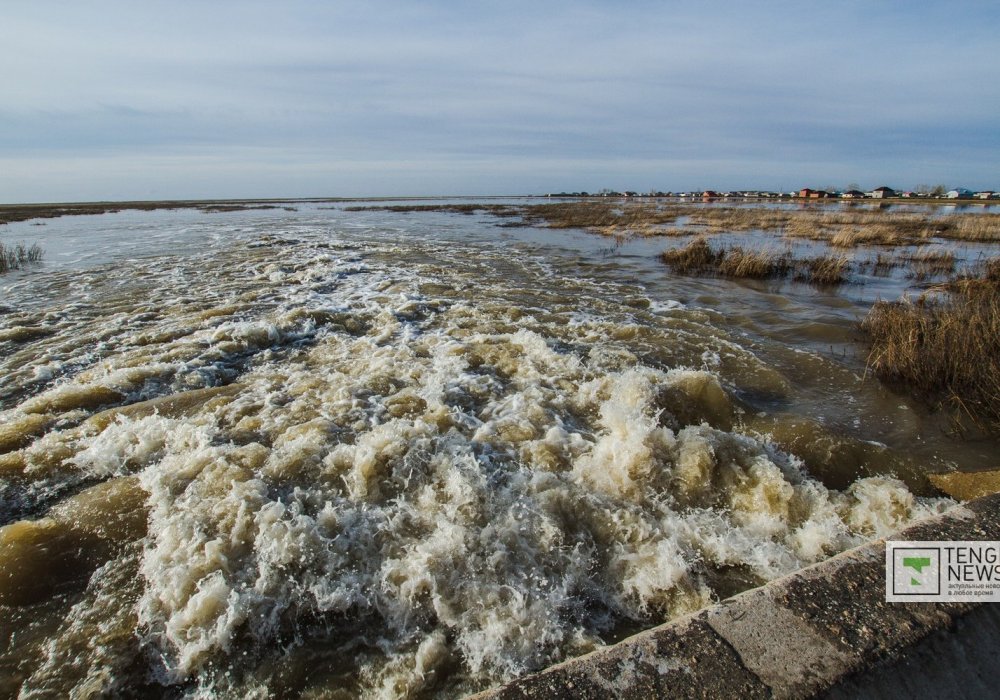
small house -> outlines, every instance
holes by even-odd
[[[814,190],[809,188],[805,188],[799,191],[798,196],[802,198],[819,199],[829,198],[832,196],[829,192],[821,190]]]
[[[881,199],[896,197],[896,192],[892,189],[885,186],[881,186],[869,193],[869,197],[876,199]]]
[[[945,197],[949,199],[973,199],[974,193],[967,189],[962,188],[958,188],[950,191],[946,193]]]
[[[841,198],[848,199],[862,199],[866,196],[864,192],[857,190],[847,190],[841,194]]]

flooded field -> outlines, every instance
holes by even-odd
[[[0,239],[41,244],[45,261],[0,277],[0,696],[89,696],[121,690],[157,697],[343,697],[460,696],[587,651],[880,536],[953,504],[927,484],[927,472],[998,467],[996,439],[957,440],[948,417],[867,377],[856,325],[873,301],[933,284],[933,277],[859,270],[852,284],[829,288],[787,279],[741,280],[673,275],[658,255],[685,238],[603,237],[574,228],[515,227],[485,212],[351,210],[344,204],[307,203],[294,210],[122,212],[2,226]],[[990,252],[987,242],[947,242],[960,266]],[[719,233],[747,246],[760,233]]]

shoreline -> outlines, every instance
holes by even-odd
[[[822,199],[786,196],[778,197],[704,197],[634,195],[593,195],[589,196],[528,194],[524,195],[459,195],[340,197],[145,200],[15,203],[0,204],[0,225],[40,219],[79,215],[95,215],[125,211],[148,211],[166,209],[200,209],[211,212],[219,207],[231,207],[243,209],[279,207],[297,204],[416,201],[451,201],[455,200],[476,201],[514,199],[524,199],[572,201],[603,201],[610,200],[672,202],[688,205],[724,203],[750,203],[757,204],[782,203],[815,204],[823,207],[838,204],[861,206],[876,204],[931,206],[970,206],[989,207],[994,204],[1000,206],[1000,200],[929,198],[844,199]]]

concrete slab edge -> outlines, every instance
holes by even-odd
[[[549,698],[653,698],[808,697],[829,689],[842,680],[892,661],[936,631],[954,627],[955,621],[983,604],[975,603],[885,603],[884,563],[885,539],[874,541],[725,600],[717,604],[633,636],[615,644],[473,696],[475,700],[515,700]],[[952,508],[943,514],[916,523],[890,538],[900,540],[1000,540],[1000,494],[992,494]]]

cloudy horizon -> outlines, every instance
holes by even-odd
[[[425,3],[101,2],[79,4],[62,1],[8,6],[0,32],[4,102],[0,103],[0,202],[204,198],[524,194],[563,190],[739,188],[782,189],[847,185],[910,187],[923,183],[1000,190],[1000,85],[996,55],[1000,8],[988,3],[882,5],[877,3],[698,3]]]

